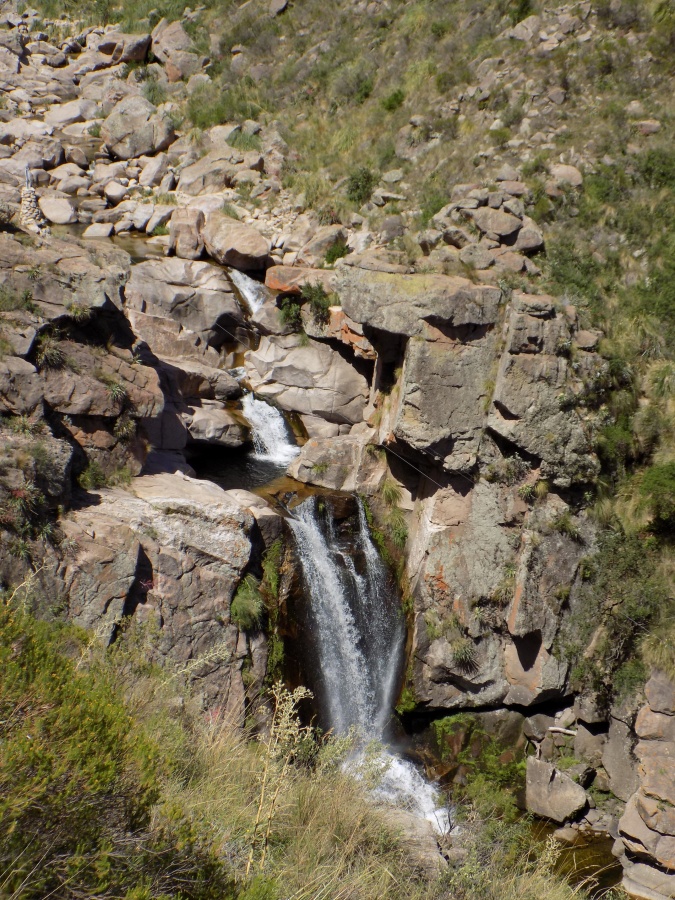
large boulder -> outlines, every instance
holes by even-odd
[[[140,95],[128,95],[118,102],[101,127],[101,136],[108,151],[115,157],[125,160],[167,149],[175,138],[174,126],[168,116],[158,113],[156,107]]]
[[[552,298],[515,293],[509,312],[505,353],[501,356],[487,421],[488,427],[495,433],[543,462],[543,474],[561,486],[567,486],[575,481],[587,481],[597,474],[599,466],[589,435],[588,428],[573,405],[567,409],[560,399],[581,391],[582,385],[566,356],[566,348],[570,346],[574,330],[564,311],[557,308]],[[581,353],[577,365],[594,365],[595,356]]]
[[[572,819],[586,806],[587,798],[585,790],[566,775],[557,770],[553,765],[543,760],[529,757],[527,761],[526,780],[526,804],[528,811],[559,823]]]
[[[493,325],[497,320],[501,291],[496,287],[477,285],[463,278],[440,275],[402,275],[344,267],[335,278],[335,287],[345,312],[354,320],[371,328],[397,335],[411,336],[422,334],[426,323],[437,327],[482,326]]]
[[[158,344],[155,323],[159,320],[168,320],[169,331],[173,331],[172,325],[178,327],[179,333],[190,332],[199,347],[219,346],[231,337],[232,328],[243,321],[243,314],[224,272],[218,267],[207,262],[191,261],[171,257],[144,261],[132,267],[130,277],[125,289],[125,303],[134,329],[159,356],[178,357],[183,354],[180,340],[174,347]]]
[[[204,214],[201,209],[188,207],[175,210],[171,218],[169,248],[169,253],[173,253],[178,257],[192,260],[197,259],[202,255],[204,248],[204,243],[201,233],[205,220]]]
[[[306,343],[296,334],[285,336],[262,337],[258,348],[247,352],[245,358],[246,372],[252,388],[258,394],[272,398],[283,409],[319,417],[338,424],[351,424],[361,421],[369,390],[367,380],[337,352],[325,344],[312,340]]]
[[[265,268],[270,250],[269,241],[256,229],[218,212],[208,213],[202,232],[206,252],[219,263],[243,270],[253,270]]]

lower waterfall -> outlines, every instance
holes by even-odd
[[[256,398],[251,392],[243,397],[242,406],[244,415],[251,426],[255,455],[258,459],[276,464],[280,466],[287,466],[299,452],[299,448],[294,443],[288,427],[282,413],[274,406]]]
[[[289,523],[294,535],[310,606],[318,655],[320,685],[318,689],[324,710],[327,725],[338,735],[354,731],[362,746],[372,740],[382,741],[389,721],[401,670],[405,633],[402,611],[394,601],[389,575],[372,541],[363,506],[359,500],[358,530],[352,547],[341,546],[328,504],[322,513],[318,498],[312,497],[295,508]],[[445,833],[449,827],[448,812],[441,807],[435,790],[411,762],[383,747],[377,762],[383,774],[374,793],[379,798],[431,821],[438,832]],[[364,749],[357,752],[349,765],[356,773],[364,755]],[[354,557],[357,553],[364,571],[358,572]]]

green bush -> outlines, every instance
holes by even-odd
[[[199,86],[189,97],[187,103],[187,115],[192,124],[201,129],[207,129],[212,126],[230,122],[244,121],[246,119],[255,119],[261,111],[261,106],[247,96],[246,83],[240,83],[237,87],[219,88],[215,85],[207,85]]]
[[[347,196],[349,200],[358,204],[363,204],[370,200],[371,195],[378,180],[377,177],[371,170],[364,166],[357,169],[349,175],[347,185]]]
[[[120,696],[119,686],[105,668],[92,672],[79,671],[73,659],[84,638],[75,629],[37,621],[4,602],[0,602],[0,813],[4,825],[0,837],[0,862],[7,896],[30,900],[54,896],[68,900],[95,896],[104,900],[122,897],[144,900],[151,897],[199,900],[233,897],[232,884],[210,846],[197,837],[191,822],[174,809],[156,807],[166,760],[148,734],[134,723]]]
[[[301,307],[297,300],[291,297],[285,297],[281,299],[280,312],[280,317],[283,324],[287,325],[297,332],[302,329],[302,320]]]
[[[639,174],[651,189],[671,188],[675,187],[675,150],[663,148],[656,148],[647,151],[639,156],[636,161]]]
[[[381,104],[386,111],[394,111],[402,106],[405,100],[405,92],[400,88],[395,90],[389,95],[382,99]]]
[[[100,464],[95,460],[90,460],[87,466],[80,476],[78,480],[80,486],[86,491],[99,489],[105,487],[107,482],[106,476]]]
[[[349,254],[349,249],[345,241],[338,241],[329,248],[326,254],[325,260],[327,265],[333,265],[338,259],[343,258]]]
[[[640,481],[639,491],[643,504],[648,510],[655,525],[660,527],[671,528],[675,527],[675,462],[670,462],[660,465],[653,465],[646,470]]]
[[[261,624],[264,607],[263,599],[260,590],[260,585],[252,575],[248,575],[241,582],[231,603],[230,614],[231,622],[243,631],[249,631],[257,629]]]
[[[143,86],[142,91],[144,98],[154,105],[158,106],[165,102],[167,98],[167,94],[165,85],[155,78],[148,78]]]
[[[328,323],[330,314],[329,310],[335,299],[334,295],[328,294],[323,286],[319,281],[313,284],[308,283],[302,286],[301,295],[302,299],[309,304],[310,309],[312,316],[317,323],[324,325]]]

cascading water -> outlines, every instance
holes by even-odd
[[[248,307],[251,314],[255,314],[272,295],[268,288],[263,284],[235,269],[228,269],[228,275]]]
[[[294,518],[288,521],[295,539],[311,610],[320,665],[319,686],[328,726],[337,734],[345,734],[354,729],[363,742],[382,739],[390,716],[401,666],[405,630],[401,611],[394,602],[389,575],[371,539],[363,505],[359,502],[358,531],[355,547],[363,564],[363,574],[358,572],[353,556],[337,537],[332,516],[320,514],[317,497],[305,501],[293,510]],[[376,761],[382,774],[375,796],[431,821],[438,832],[445,833],[449,827],[448,812],[440,807],[435,790],[410,762],[383,748]],[[362,750],[352,762],[352,769],[357,772],[363,756]]]
[[[242,406],[244,415],[251,426],[254,446],[254,454],[257,459],[280,466],[287,466],[299,452],[299,448],[293,443],[288,427],[282,414],[278,409],[248,393],[243,397]]]

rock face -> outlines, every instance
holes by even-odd
[[[154,655],[159,659],[168,658],[187,670],[206,707],[220,707],[233,721],[243,725],[244,699],[241,665],[247,652],[246,639],[229,620],[230,603],[251,554],[250,536],[254,520],[219,487],[178,475],[155,475],[135,480],[133,493],[120,490],[101,490],[98,504],[75,512],[64,524],[67,536],[78,544],[76,553],[59,564],[57,574],[68,594],[72,621],[108,634],[124,614],[155,624],[158,629]]]
[[[635,749],[638,764],[636,774],[636,789],[628,801],[625,812],[619,823],[619,832],[623,843],[624,887],[632,896],[660,900],[673,896],[675,888],[675,685],[664,673],[653,671],[645,690],[647,704],[639,711],[635,725],[635,732],[639,740]]]
[[[584,789],[565,774],[560,772],[547,762],[530,757],[527,761],[526,786],[526,801],[528,810],[540,816],[551,819],[556,822],[561,823],[576,816],[586,805],[587,799]]]
[[[125,290],[125,300],[134,331],[163,356],[173,357],[187,355],[186,348],[191,347],[202,357],[210,345],[220,346],[229,336],[219,325],[230,331],[236,324],[243,322],[243,314],[223,270],[207,262],[188,261],[176,257],[160,260],[149,260],[133,266]]]

